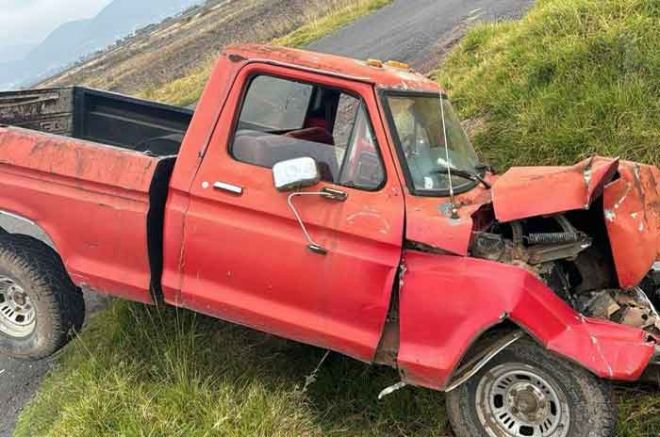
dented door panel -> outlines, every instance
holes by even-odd
[[[384,163],[388,177],[383,188],[375,191],[364,191],[323,182],[304,191],[312,192],[329,187],[348,194],[345,201],[328,200],[315,194],[294,199],[294,203],[312,238],[328,250],[324,255],[310,251],[302,231],[287,203],[288,194],[274,189],[272,170],[235,160],[229,153],[234,115],[241,104],[245,85],[254,74],[266,74],[325,85],[351,92],[362,97],[370,114],[377,111],[372,87],[301,71],[294,71],[275,66],[252,64],[243,68],[228,96],[226,105],[192,185],[182,238],[181,271],[183,275],[180,293],[172,295],[166,291],[166,301],[234,322],[307,343],[335,350],[364,361],[372,361],[384,326],[401,253],[404,223],[403,197],[390,160]],[[211,188],[216,180],[241,187],[241,194],[233,194]],[[374,128],[378,142],[384,144],[382,129],[377,124]]]

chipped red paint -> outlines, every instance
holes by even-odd
[[[400,347],[398,363],[406,382],[437,389],[443,388],[472,342],[484,331],[507,319],[517,324],[547,348],[583,366],[602,378],[630,381],[637,380],[648,364],[654,352],[654,343],[647,341],[645,333],[638,329],[586,318],[575,312],[542,282],[524,269],[480,259],[404,251],[405,272],[401,280],[400,301]]]
[[[0,209],[31,219],[47,232],[65,262],[67,268],[76,283],[142,302],[151,302],[149,291],[150,270],[146,250],[146,217],[149,205],[148,193],[157,160],[138,153],[68,138],[15,128],[0,128]]]
[[[224,51],[205,89],[183,143],[170,181],[165,216],[162,287],[165,302],[337,351],[365,361],[373,361],[386,320],[402,256],[404,260],[400,294],[401,348],[397,359],[407,382],[441,389],[466,350],[478,335],[507,316],[548,348],[610,379],[635,380],[646,366],[654,349],[641,330],[582,318],[534,276],[520,268],[467,257],[472,232],[496,217],[503,221],[586,208],[605,186],[606,205],[622,214],[645,213],[645,231],[636,239],[628,237],[640,222],[616,221],[608,226],[620,277],[629,282],[638,277],[653,250],[658,253],[658,223],[657,168],[640,168],[638,179],[632,166],[621,165],[621,179],[606,186],[616,174],[617,160],[596,157],[571,167],[517,168],[496,179],[492,191],[480,186],[456,197],[459,219],[450,217],[447,198],[414,197],[406,189],[394,143],[386,126],[377,89],[390,88],[440,92],[438,85],[417,73],[390,67],[372,67],[361,61],[277,47],[246,45]],[[73,139],[10,128],[0,128],[0,208],[36,221],[51,237],[75,281],[131,299],[150,303],[146,222],[149,203],[149,190],[158,160],[138,153]],[[329,252],[325,256],[308,251],[300,228],[287,207],[285,194],[275,191],[270,170],[234,161],[227,148],[246,84],[254,74],[270,74],[345,90],[361,98],[371,120],[387,177],[384,188],[373,192],[334,186],[348,195],[344,203],[310,196],[296,204],[311,233]],[[450,252],[453,256],[404,250],[406,239]],[[244,188],[240,197],[212,189],[217,179]],[[641,243],[644,259],[639,261],[632,247]]]
[[[637,285],[648,272],[656,259],[660,261],[660,171],[657,167],[629,162],[622,162],[619,167],[620,178],[614,181],[605,187],[603,199],[604,214],[619,282],[621,287],[625,288]]]
[[[421,91],[441,92],[442,88],[435,82],[420,74],[408,69],[395,68],[385,64],[381,67],[368,66],[366,61],[327,54],[274,46],[254,44],[242,44],[227,48],[224,55],[234,59],[238,62],[260,62],[305,69],[324,74],[333,74],[350,80],[364,82],[376,85],[379,88],[409,89]]]
[[[595,157],[583,161],[573,166],[539,167],[516,167],[512,168],[502,175],[493,186],[492,197],[496,218],[503,222],[579,209],[587,209],[590,205],[595,196],[599,195],[605,183],[611,179],[617,168],[618,160],[599,157]]]

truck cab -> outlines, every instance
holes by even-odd
[[[592,391],[590,396],[606,399],[601,379],[635,381],[657,360],[660,236],[659,170],[653,166],[594,156],[571,167],[517,167],[500,176],[478,159],[445,92],[436,83],[398,62],[362,61],[271,46],[241,45],[223,51],[193,116],[169,107],[151,106],[145,111],[111,109],[101,114],[126,128],[108,130],[122,141],[104,145],[71,132],[53,136],[46,123],[0,128],[0,213],[35,226],[47,236],[51,247],[42,254],[58,260],[68,297],[79,307],[78,288],[96,289],[141,302],[174,305],[351,356],[361,361],[397,367],[403,383],[451,392],[452,423],[472,422],[460,435],[488,432],[503,436],[515,426],[517,435],[582,435],[592,411],[577,406],[581,397],[552,376],[553,369]],[[0,252],[0,283],[7,277],[3,300],[23,312],[30,287],[17,266],[3,270]],[[30,344],[0,337],[0,348],[31,357]],[[13,234],[3,234],[0,244],[9,253],[21,245]],[[514,404],[534,405],[524,416],[502,405],[503,395]],[[33,356],[49,354],[67,342],[63,339],[43,345]],[[504,395],[487,382],[496,380],[507,386]],[[80,328],[80,317],[67,319],[69,327]],[[571,434],[551,434],[558,429],[571,430]],[[469,408],[457,407],[468,398]]]

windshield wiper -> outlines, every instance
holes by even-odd
[[[476,173],[472,173],[468,171],[455,168],[455,167],[448,168],[445,166],[441,168],[433,170],[431,173],[443,174],[447,174],[449,169],[451,171],[451,175],[455,175],[463,178],[483,184],[485,188],[490,189],[492,185],[486,181],[483,177]]]
[[[481,171],[479,170],[484,170],[493,174],[496,174],[495,169],[491,165],[484,163],[479,162],[474,166],[475,170]]]

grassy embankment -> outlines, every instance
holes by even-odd
[[[489,161],[502,169],[510,165],[570,163],[596,153],[660,165],[660,3],[656,0],[539,0],[537,5],[520,21],[481,25],[471,30],[446,60],[443,70],[435,75],[447,88],[454,102],[474,130],[475,143]]]
[[[445,87],[466,122],[477,148],[485,159],[501,170],[513,165],[554,164],[571,164],[593,153],[660,165],[660,2],[653,0],[539,0],[528,14],[519,21],[480,25],[469,32],[446,59],[442,69],[434,75]],[[620,424],[617,433],[621,436],[656,436],[660,431],[660,393],[641,387],[620,387],[618,391]]]
[[[273,44],[290,47],[301,47],[334,31],[352,21],[392,2],[392,0],[359,0],[346,2],[346,6],[338,9],[329,15],[317,18],[293,32],[272,41]],[[186,106],[198,100],[216,59],[215,53],[186,76],[175,80],[156,89],[147,90],[141,93],[141,97],[175,105]]]
[[[442,394],[407,387],[382,401],[375,401],[379,390],[397,380],[395,371],[370,367],[332,354],[307,392],[302,390],[306,377],[314,368],[324,352],[171,308],[162,312],[121,301],[93,319],[83,334],[64,354],[59,367],[46,381],[38,397],[22,415],[16,435],[95,435],[99,434],[228,435],[442,435],[447,433]],[[440,78],[464,114],[471,119],[476,145],[501,168],[513,163],[568,162],[595,151],[658,163],[660,134],[657,127],[659,98],[658,91],[658,5],[653,0],[540,0],[525,18],[518,21],[473,27],[449,58]],[[660,426],[660,397],[637,388],[621,389],[619,436],[655,436]]]

